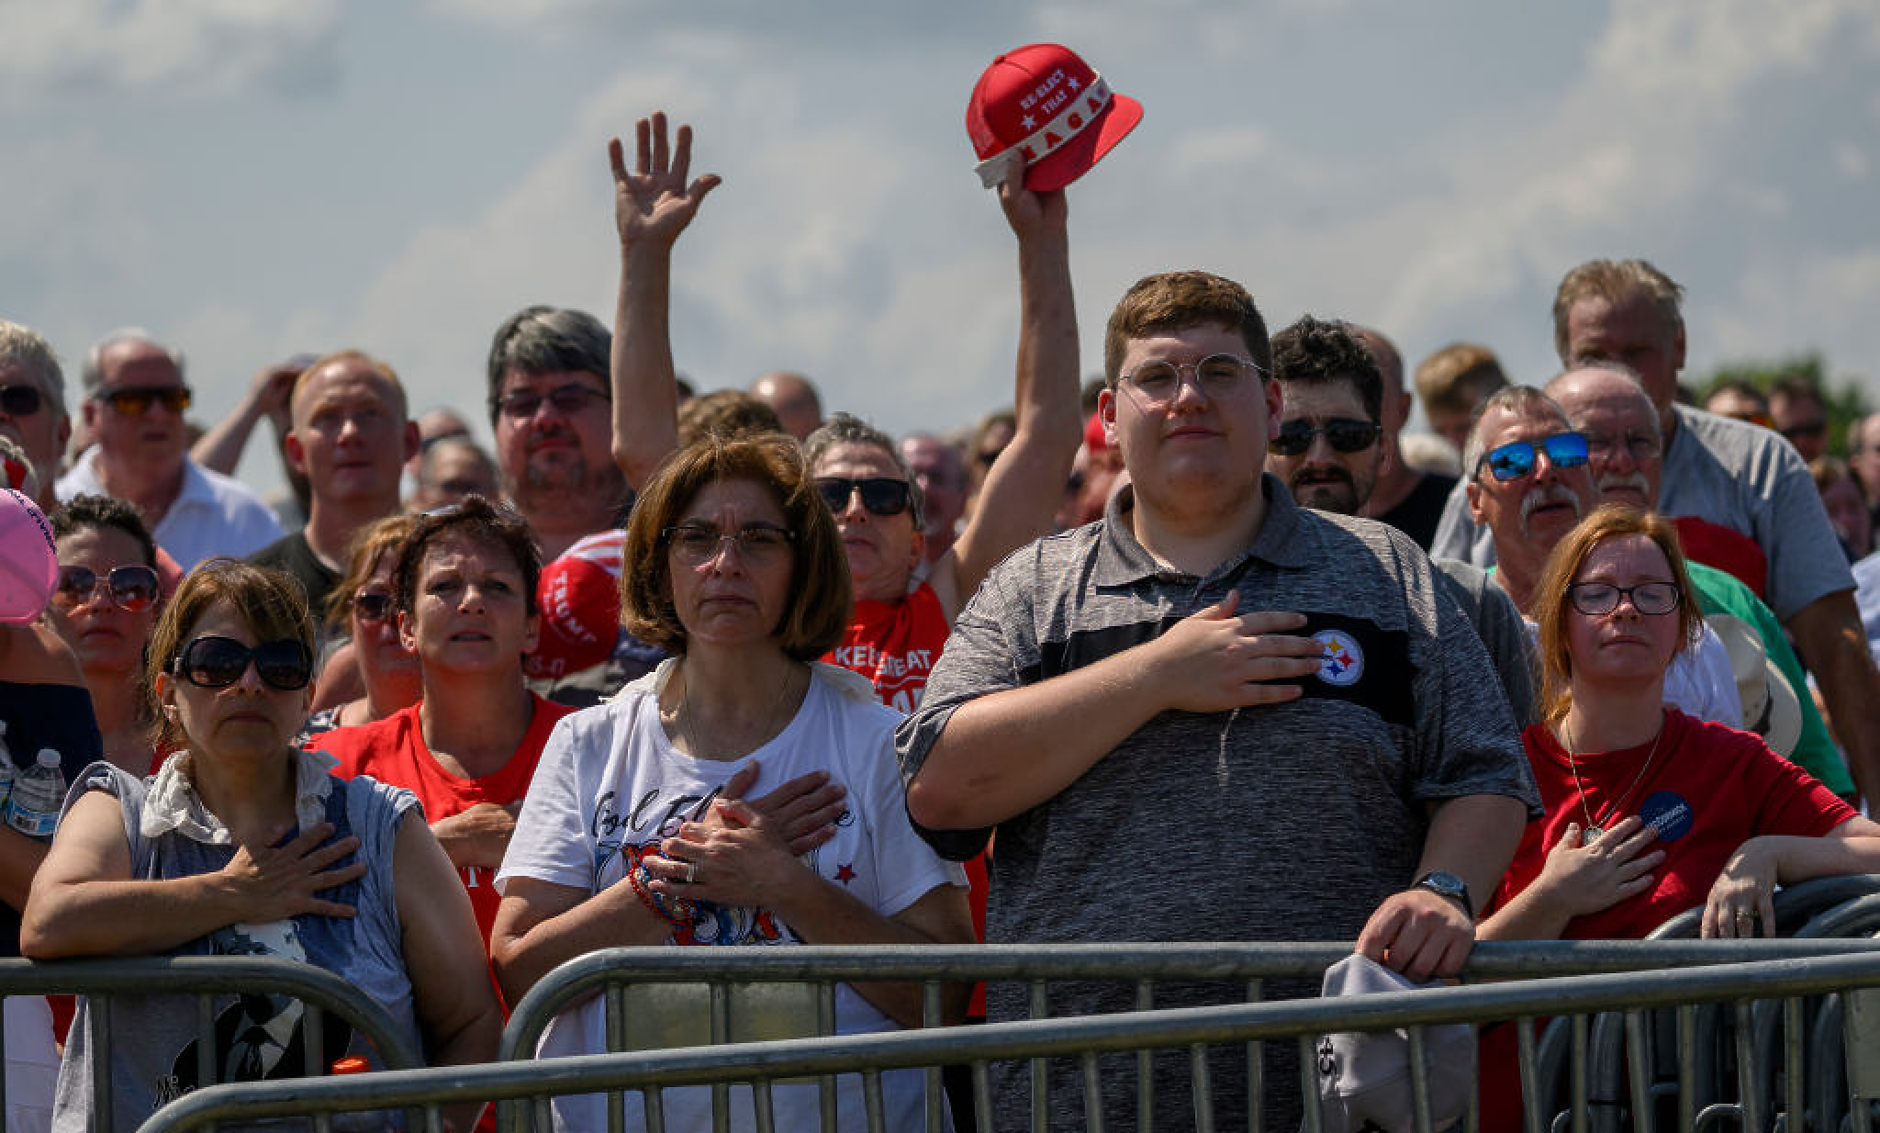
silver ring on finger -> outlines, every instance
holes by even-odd
[[[697,874],[698,870],[696,862],[686,862],[686,872],[684,878],[685,883],[691,884],[696,882]]]

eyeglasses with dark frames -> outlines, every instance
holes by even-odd
[[[118,413],[128,416],[141,416],[147,413],[153,405],[160,405],[172,414],[180,414],[191,406],[193,395],[188,386],[152,387],[123,388],[99,392],[94,399],[108,405]]]
[[[0,412],[4,412],[7,416],[17,418],[31,416],[41,409],[46,399],[42,391],[34,385],[0,385]]]
[[[593,401],[611,402],[611,394],[582,383],[569,383],[544,393],[536,390],[518,390],[498,399],[496,405],[502,415],[518,421],[533,417],[545,401],[550,402],[556,411],[564,415],[573,415],[583,410]]]
[[[819,477],[815,479],[816,489],[831,511],[838,514],[847,508],[853,494],[859,493],[864,509],[877,516],[895,516],[907,510],[911,501],[910,487],[906,481],[890,478],[868,478],[856,479],[833,477]]]
[[[358,620],[365,623],[382,623],[394,614],[396,598],[390,593],[379,591],[362,591],[353,598],[353,611]]]
[[[1628,600],[1639,614],[1653,616],[1669,614],[1681,605],[1681,592],[1677,584],[1666,582],[1648,582],[1629,587],[1619,587],[1604,582],[1572,583],[1568,588],[1568,596],[1574,608],[1582,614],[1592,617],[1604,616],[1616,610],[1621,600]]]
[[[279,691],[295,691],[306,687],[312,677],[312,658],[306,646],[296,639],[284,638],[249,647],[227,637],[206,635],[192,640],[178,654],[171,667],[177,676],[199,687],[217,689],[235,685],[252,663],[263,682]]]
[[[1496,481],[1506,482],[1518,480],[1533,474],[1543,451],[1555,468],[1565,469],[1583,465],[1588,461],[1589,449],[1586,435],[1575,431],[1563,431],[1543,438],[1539,441],[1516,441],[1498,447],[1483,455],[1477,465],[1476,474],[1485,466]]]
[[[1349,454],[1362,451],[1374,445],[1382,433],[1381,426],[1373,422],[1348,418],[1331,418],[1320,424],[1301,418],[1283,423],[1278,434],[1269,445],[1270,451],[1281,456],[1301,456],[1309,450],[1315,437],[1323,433],[1332,449],[1340,453]]]

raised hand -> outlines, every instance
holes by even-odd
[[[623,146],[619,138],[609,139],[608,151],[615,184],[617,229],[623,246],[647,242],[670,248],[695,215],[704,197],[722,181],[716,174],[705,174],[688,183],[692,138],[690,125],[679,126],[675,145],[669,146],[667,120],[663,112],[636,122],[636,160],[633,172],[626,169]]]
[[[1169,707],[1199,713],[1226,711],[1241,707],[1290,701],[1302,694],[1299,685],[1266,683],[1301,678],[1320,669],[1325,647],[1316,640],[1284,632],[1304,627],[1306,619],[1298,613],[1263,611],[1238,614],[1239,594],[1235,590],[1219,603],[1183,619],[1148,647],[1155,651],[1154,670],[1169,692],[1164,701]]]
[[[336,831],[331,823],[318,824],[281,846],[241,845],[227,866],[219,872],[226,892],[242,907],[241,921],[263,923],[305,914],[352,918],[355,906],[316,897],[318,893],[360,878],[367,870],[362,860],[332,870],[327,867],[359,849],[360,839],[350,836],[322,846]]]
[[[1006,178],[997,188],[1001,207],[1012,230],[1022,239],[1048,234],[1063,235],[1067,228],[1068,207],[1066,194],[1063,189],[1040,193],[1024,187],[1025,168],[1023,162],[1013,162],[1008,166]]]

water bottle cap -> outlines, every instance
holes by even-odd
[[[37,755],[37,763],[41,766],[49,766],[56,767],[60,765],[62,761],[59,753],[55,749],[46,748],[40,750]]]

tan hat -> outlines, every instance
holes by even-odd
[[[1791,755],[1800,737],[1802,718],[1799,701],[1787,678],[1769,656],[1760,635],[1745,620],[1726,614],[1706,615],[1705,621],[1726,646],[1742,707],[1744,728],[1761,736],[1771,749],[1786,757]]]
[[[1322,1126],[1326,1133],[1408,1133],[1415,1128],[1410,1044],[1407,1030],[1399,1029],[1374,1033],[1342,1033],[1320,1036],[1316,1044]],[[1425,1074],[1434,1129],[1446,1129],[1460,1120],[1475,1089],[1475,1033],[1466,1023],[1429,1026],[1424,1034]],[[1321,996],[1352,996],[1439,986],[1439,981],[1420,985],[1356,952],[1326,970]]]

